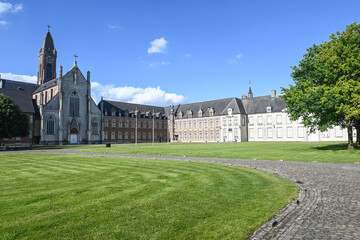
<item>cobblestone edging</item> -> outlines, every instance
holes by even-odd
[[[63,149],[59,150],[51,150],[23,151],[31,153],[57,153],[83,155],[105,156],[170,160],[202,162],[206,162],[239,166],[261,170],[276,174],[295,183],[300,191],[297,199],[289,204],[277,215],[254,232],[248,239],[307,239],[311,240],[320,239],[360,239],[360,164],[352,163],[328,163],[306,162],[295,162],[239,159],[228,159],[214,158],[167,156],[140,155],[126,154],[111,154],[84,152],[77,152],[71,149]],[[272,226],[275,221],[277,222],[276,226]]]

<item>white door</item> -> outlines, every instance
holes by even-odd
[[[77,144],[78,143],[77,138],[78,136],[75,134],[71,134],[70,137],[70,144]]]
[[[230,142],[234,141],[233,138],[233,133],[232,129],[229,129],[228,134],[228,141]]]

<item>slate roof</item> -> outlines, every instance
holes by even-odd
[[[3,89],[16,90],[21,89],[30,94],[31,94],[41,85],[30,83],[29,83],[18,81],[4,79],[0,79],[0,90],[1,88]]]
[[[110,111],[113,107],[119,110],[125,111],[126,110],[130,112],[136,111],[137,110],[141,112],[142,113],[148,112],[148,111],[152,112],[154,109],[155,113],[158,113],[165,114],[164,108],[162,107],[147,105],[130,103],[113,101],[107,100],[103,100],[104,104],[104,111],[106,110]],[[101,101],[99,104],[99,109],[101,105]]]
[[[57,82],[58,78],[54,79],[53,79],[41,85],[37,85],[40,86],[32,93],[37,93],[47,89],[53,87],[57,85]]]
[[[174,110],[175,116],[179,117],[178,116],[181,111],[183,115],[182,118],[188,118],[188,110],[191,110],[193,114],[192,117],[195,118],[199,117],[199,110],[201,109],[203,113],[202,117],[208,117],[209,115],[209,111],[210,109],[214,109],[214,116],[224,115],[223,114],[224,109],[227,109],[227,105],[228,106],[234,109],[232,113],[245,113],[245,111],[242,105],[241,100],[233,97],[233,98],[220,99],[216,100],[201,102],[186,104],[179,105],[174,107]],[[166,107],[166,111],[167,117],[170,113],[170,111],[171,107]]]
[[[22,90],[12,89],[0,88],[0,93],[2,93],[7,96],[13,99],[14,103],[19,106],[22,112],[29,113],[35,113],[33,102],[33,101],[30,94],[27,92]]]
[[[43,40],[42,47],[42,48],[49,49],[54,49],[54,41],[52,36],[50,32],[48,31]]]
[[[266,113],[267,111],[267,107],[271,106],[271,112],[280,112],[284,109],[286,108],[286,104],[284,100],[277,96],[272,98],[269,94],[268,96],[264,96],[252,98],[241,99],[242,102],[247,114]]]

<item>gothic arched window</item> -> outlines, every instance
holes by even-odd
[[[46,77],[48,78],[52,78],[52,68],[51,64],[47,64],[46,69]]]
[[[93,135],[97,135],[98,133],[98,121],[96,117],[95,116],[92,120],[91,127],[92,125],[92,133]]]
[[[49,116],[47,119],[46,123],[47,129],[47,134],[54,134],[55,118],[53,116]]]
[[[70,109],[70,115],[73,116],[79,116],[79,97],[78,95],[75,91],[71,93],[70,98],[70,106],[69,111]]]

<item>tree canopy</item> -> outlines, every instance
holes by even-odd
[[[0,94],[0,138],[23,137],[28,136],[29,132],[29,122],[27,117],[13,101],[12,99],[8,97],[3,94]]]
[[[287,104],[287,110],[292,120],[301,118],[305,126],[309,127],[311,132],[317,129],[322,131],[335,125],[339,125],[348,129],[348,149],[353,149],[352,134],[352,128],[356,127],[358,136],[360,134],[359,130],[360,114],[360,25],[355,22],[347,26],[344,31],[331,34],[329,40],[309,48],[298,66],[292,66],[293,71],[291,75],[294,81],[294,85],[290,85],[289,88],[281,88],[284,94],[283,98]]]

